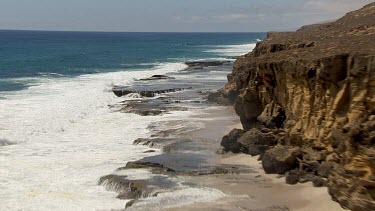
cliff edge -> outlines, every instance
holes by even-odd
[[[235,63],[233,71],[228,77],[229,83],[221,90],[221,94],[229,98],[234,104],[235,109],[241,120],[244,130],[233,131],[223,138],[222,145],[225,151],[244,152],[253,155],[261,155],[263,166],[267,173],[286,174],[287,182],[291,184],[308,180],[313,181],[315,186],[326,185],[332,197],[344,207],[354,210],[375,210],[375,97],[375,3],[371,3],[359,10],[351,12],[335,22],[305,26],[295,32],[270,32],[265,40],[258,42],[256,48],[250,53],[239,58]]]

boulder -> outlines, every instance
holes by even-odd
[[[226,153],[230,151],[234,153],[239,153],[240,151],[240,145],[238,142],[239,137],[241,137],[244,133],[244,131],[240,129],[234,129],[227,135],[226,135],[222,138],[221,145]]]
[[[253,156],[259,155],[264,153],[271,146],[275,146],[277,143],[277,139],[275,135],[272,132],[264,133],[261,130],[254,128],[248,131],[241,136],[238,140],[240,144],[241,150],[242,152],[247,153]]]
[[[271,149],[267,151],[264,155],[262,160],[262,164],[263,168],[267,174],[271,174],[274,173],[279,174],[283,174],[292,169],[298,167],[297,157],[301,157],[301,153],[300,149],[295,147],[282,146],[278,146],[276,147]]]
[[[287,184],[293,185],[298,183],[300,179],[301,175],[300,171],[295,169],[296,170],[292,170],[286,173],[285,178]]]
[[[208,101],[214,103],[221,105],[230,105],[231,103],[229,99],[222,95],[223,94],[219,91],[213,91],[209,92],[209,93],[207,97]]]
[[[333,163],[328,161],[329,162],[321,162],[323,163],[319,166],[317,174],[323,177],[328,178],[328,177],[330,173],[333,169]]]
[[[296,169],[294,169],[286,173],[285,177],[287,185],[288,184],[289,184],[293,185],[299,183],[303,183],[311,181],[312,182],[314,187],[320,187],[325,186],[325,182],[326,183],[324,179],[320,177],[307,172]]]
[[[314,176],[312,180],[313,186],[316,187],[321,187],[326,186],[326,182],[323,178],[316,176]]]

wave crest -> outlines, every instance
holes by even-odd
[[[214,53],[215,53],[221,56],[226,56],[230,57],[239,56],[246,54],[250,52],[254,49],[256,45],[255,43],[250,43],[252,44],[234,45],[223,45],[213,46],[213,49],[207,50],[203,52]]]

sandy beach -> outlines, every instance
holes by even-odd
[[[285,184],[285,178],[278,175],[270,175],[265,173],[258,158],[243,154],[226,154],[220,156],[219,161],[223,165],[244,166],[248,167],[254,171],[250,173],[199,176],[189,177],[187,180],[199,186],[217,189],[223,192],[225,196],[219,200],[214,202],[204,204],[197,204],[169,209],[174,211],[203,209],[208,210],[256,210],[262,211],[285,210],[308,211],[317,211],[326,210],[335,211],[344,210],[339,204],[331,200],[326,187],[315,188],[310,181],[303,184],[291,185]],[[229,108],[214,112],[209,112],[200,116],[205,124],[205,128],[192,132],[192,135],[213,140],[218,147],[221,134],[227,132],[233,129],[242,127],[237,116],[232,108]],[[211,119],[210,117],[226,118],[227,121],[223,121]],[[215,134],[211,131],[217,131]]]
[[[198,168],[203,168],[207,165],[224,166],[237,166],[238,172],[221,174],[189,175],[189,173],[182,171],[177,178],[187,184],[200,190],[207,188],[221,192],[222,196],[217,199],[202,203],[186,202],[186,205],[177,205],[172,202],[153,209],[160,210],[169,210],[173,211],[192,210],[229,210],[284,211],[288,210],[295,211],[319,211],[324,210],[337,211],[344,210],[337,202],[333,202],[326,187],[314,187],[311,182],[302,183],[295,185],[289,185],[285,183],[285,177],[280,175],[270,174],[265,173],[257,156],[253,157],[246,154],[218,154],[221,138],[227,133],[235,128],[242,128],[237,115],[232,107],[227,107],[223,106],[217,107],[213,105],[200,114],[191,116],[185,121],[184,125],[192,125],[190,123],[201,124],[205,125],[199,129],[192,130],[188,132],[175,131],[172,137],[179,137],[188,138],[194,141],[194,145],[202,150],[196,154],[199,158],[199,153],[206,154],[205,161],[201,167],[190,157],[184,157],[187,163]],[[147,204],[147,201],[153,199],[145,197],[141,199],[132,206],[127,209],[132,210],[141,210],[145,208],[143,204]],[[163,165],[177,167],[167,162],[163,161]],[[162,125],[173,125],[176,123],[172,121]],[[161,156],[169,158],[168,153]],[[166,172],[164,175],[168,175],[175,178]],[[155,160],[156,163],[160,162]]]

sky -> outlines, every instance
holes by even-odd
[[[369,3],[374,2],[373,0],[0,0],[0,29],[41,30],[76,31],[116,31],[139,32],[256,32],[297,30],[301,26],[339,18],[349,11],[356,10]]]

